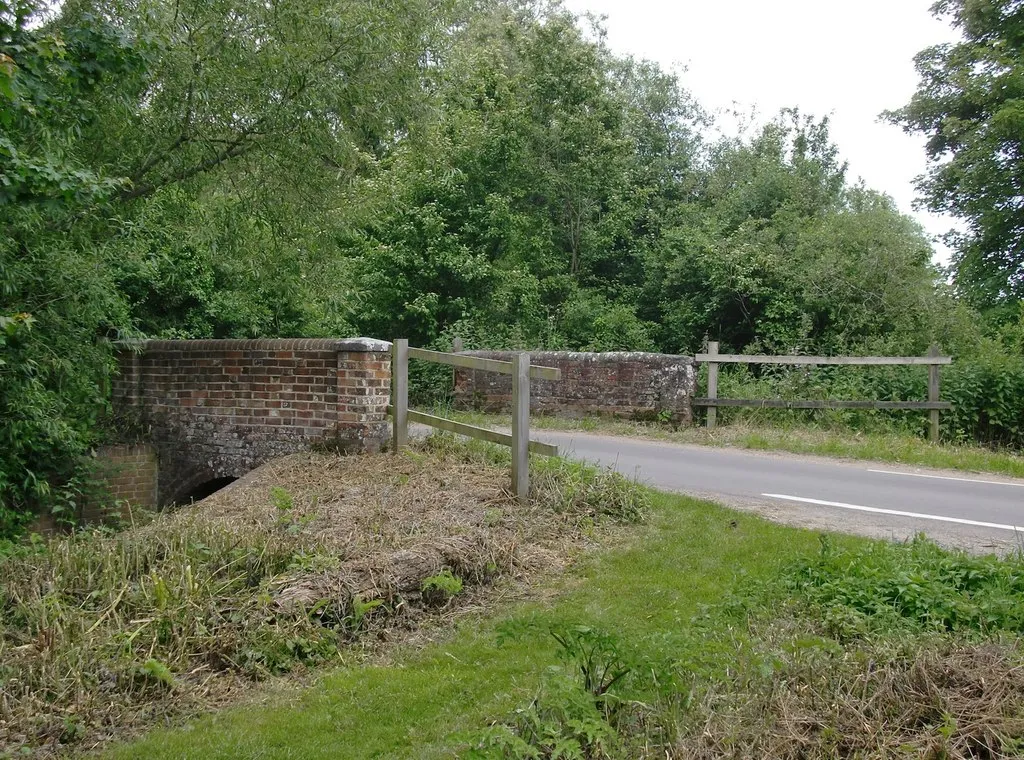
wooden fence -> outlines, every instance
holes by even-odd
[[[707,407],[707,428],[715,428],[718,407],[742,407],[798,409],[904,409],[929,411],[930,421],[929,439],[933,442],[939,441],[939,411],[952,409],[951,403],[940,401],[940,387],[939,368],[952,362],[951,357],[940,356],[938,348],[933,346],[926,357],[863,357],[841,356],[830,357],[800,356],[741,355],[718,354],[719,342],[708,342],[707,353],[697,355],[695,360],[709,364],[707,398],[694,398],[694,405]],[[928,401],[914,401],[871,401],[748,399],[722,399],[717,396],[719,365],[732,363],[794,365],[848,365],[875,366],[898,365],[923,365],[929,367]]]
[[[558,446],[529,440],[530,379],[561,380],[561,371],[551,367],[531,366],[529,353],[518,353],[509,362],[409,347],[407,339],[396,339],[392,345],[392,393],[393,451],[397,452],[408,443],[408,425],[410,421],[473,438],[512,447],[512,491],[521,503],[526,503],[529,491],[528,453],[532,452],[546,456],[558,456]],[[408,363],[411,358],[444,365],[496,372],[513,375],[513,415],[511,435],[408,409]]]

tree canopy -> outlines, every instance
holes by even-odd
[[[1019,301],[1024,297],[1024,57],[1024,5],[1018,0],[941,0],[933,6],[933,14],[949,20],[962,37],[959,41],[930,47],[915,58],[921,84],[908,106],[890,115],[908,131],[926,134],[930,170],[920,185],[930,209],[949,213],[964,221],[967,230],[950,235],[955,251],[954,271],[957,287],[980,306],[987,307]]]
[[[339,199],[338,190],[387,154],[424,106],[423,63],[443,33],[448,11],[441,2],[270,2],[244,0],[177,2],[68,0],[54,13],[40,0],[0,5],[0,333],[0,532],[31,503],[72,501],[78,487],[75,460],[95,438],[96,421],[104,412],[112,364],[111,339],[137,334],[193,336],[280,334],[305,330],[303,293],[297,288],[306,251],[300,242]]]

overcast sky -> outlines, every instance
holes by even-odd
[[[950,228],[951,221],[913,210],[914,178],[925,171],[924,138],[905,135],[900,128],[879,121],[880,112],[905,105],[918,84],[912,58],[922,48],[954,38],[951,28],[928,13],[933,0],[657,0],[566,0],[566,6],[575,13],[590,12],[607,17],[608,42],[615,51],[655,60],[667,68],[683,66],[682,83],[707,110],[756,108],[762,121],[771,118],[780,108],[795,106],[814,116],[832,115],[832,136],[850,167],[850,179],[863,178],[868,186],[891,195],[903,211],[914,215],[933,236]],[[721,122],[728,130],[734,127],[727,117]]]

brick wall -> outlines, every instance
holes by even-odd
[[[113,395],[115,413],[138,428],[140,437],[158,447],[160,470],[158,503],[170,503],[202,483],[216,478],[241,476],[267,460],[319,444],[351,452],[378,451],[388,436],[386,413],[390,392],[390,344],[366,339],[144,341],[121,354],[121,376],[115,381]]]
[[[96,476],[102,480],[111,500],[97,503],[85,503],[78,518],[85,522],[101,521],[111,516],[112,509],[122,516],[135,509],[155,509],[158,503],[158,461],[156,447],[148,444],[105,446],[98,449],[96,454],[97,466]],[[121,502],[122,508],[117,510],[112,502]]]
[[[631,418],[651,418],[666,411],[677,424],[692,423],[692,401],[696,385],[696,369],[693,357],[632,352],[594,353],[566,352],[531,352],[531,364],[559,368],[562,372],[562,381],[531,381],[531,408],[534,412],[572,416],[603,415]],[[506,413],[511,407],[511,376],[475,370],[457,369],[455,375],[455,403],[457,408]],[[466,354],[509,361],[511,352],[475,351]]]

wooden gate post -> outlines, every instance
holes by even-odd
[[[530,355],[526,353],[515,353],[512,358],[512,397],[513,407],[512,430],[512,492],[523,506],[527,503],[529,492],[529,461],[528,457],[530,398]]]
[[[392,452],[396,453],[408,443],[408,376],[409,346],[408,339],[395,339],[392,346],[392,375],[393,381],[392,404],[392,420],[393,424],[392,439]]]
[[[938,402],[940,399],[940,366],[937,364],[930,364],[929,369],[928,402]],[[933,443],[939,443],[940,423],[940,411],[936,409],[929,412],[930,421],[929,440]],[[928,357],[937,357],[941,354],[938,345],[932,344],[928,352]]]
[[[708,384],[707,395],[712,404],[717,397],[719,364],[712,359],[709,359],[708,368]],[[717,406],[711,405],[707,409],[706,425],[708,429],[712,429],[716,426],[717,416]],[[709,341],[707,345],[707,353],[711,358],[719,354],[719,342],[715,341]]]

